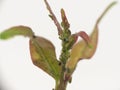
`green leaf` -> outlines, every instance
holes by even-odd
[[[52,43],[48,40],[42,37],[36,37],[31,39],[30,40],[30,52],[33,64],[40,68],[47,73],[53,77],[53,78],[58,79],[60,75],[61,70],[61,66],[59,66],[59,61],[56,59],[55,48]]]
[[[92,33],[91,33],[89,37],[90,39],[89,45],[85,40],[80,41],[74,45],[72,49],[71,50],[70,58],[69,59],[67,63],[66,62],[66,66],[68,74],[67,73],[66,77],[70,76],[76,67],[79,60],[86,59],[87,59],[91,58],[94,54],[96,50],[97,46],[98,38],[98,25],[103,17],[106,13],[112,6],[116,4],[116,2],[114,2],[109,5],[98,19],[96,23]]]
[[[14,26],[16,27],[12,27],[0,33],[0,39],[8,39],[18,35],[21,35],[27,37],[33,37],[34,35],[33,31],[31,30],[32,29],[26,26]]]

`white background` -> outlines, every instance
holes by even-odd
[[[86,60],[79,62],[79,63],[75,72],[73,76],[72,84],[69,84],[67,90],[120,90],[120,5],[119,3],[111,9],[107,14],[99,25],[99,41],[97,50],[95,54],[92,59],[88,61]],[[21,36],[5,41],[0,40],[0,87],[1,87],[5,88],[2,90],[51,90],[53,89],[55,84],[53,79],[48,75],[40,69],[33,65],[30,56],[29,50],[29,46],[28,44],[29,40],[28,38],[20,37]],[[44,37],[52,41],[56,48],[57,56],[59,56],[61,48],[61,43],[59,39],[58,40],[57,30],[51,19],[48,16],[48,11],[47,11],[44,3],[43,0],[0,0],[0,32],[12,26],[23,25],[25,25],[31,27],[36,34]],[[51,6],[59,21],[61,21],[60,16],[60,9],[63,8],[65,9],[68,19],[71,25],[71,29],[72,33],[79,32],[77,31],[83,30],[90,34],[92,31],[94,25],[96,20],[100,15],[107,5],[111,3],[114,0],[48,0]]]

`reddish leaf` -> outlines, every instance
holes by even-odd
[[[98,38],[98,25],[103,17],[106,13],[112,6],[116,4],[116,2],[114,2],[109,5],[98,19],[96,23],[92,33],[91,34],[89,38],[90,38],[90,42],[89,40],[87,36],[87,34],[86,36],[83,32],[82,34],[83,35],[81,35],[84,40],[80,41],[74,45],[72,49],[71,50],[70,58],[69,59],[67,63],[66,62],[67,74],[68,72],[67,77],[70,76],[76,67],[77,64],[79,60],[83,59],[87,59],[91,58],[94,54],[96,50],[97,46]]]

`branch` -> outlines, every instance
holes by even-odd
[[[52,11],[50,6],[48,2],[46,1],[48,0],[44,0],[45,3],[48,10],[50,14],[50,16],[54,22],[54,23],[57,27],[59,36],[61,33],[62,35],[62,29],[56,17]]]

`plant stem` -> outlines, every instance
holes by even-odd
[[[61,75],[61,76],[60,80],[56,81],[56,85],[55,90],[66,90],[67,85],[67,81],[64,80],[64,71]]]
[[[62,34],[62,29],[56,17],[52,11],[52,10],[48,2],[46,1],[48,0],[44,0],[45,3],[49,12],[50,12],[50,16],[51,18],[54,22],[58,30],[58,33],[59,35]]]

